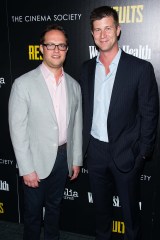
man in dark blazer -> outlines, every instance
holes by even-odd
[[[124,239],[131,240],[141,240],[139,208],[139,203],[140,177],[146,160],[151,157],[154,147],[158,118],[159,105],[157,85],[153,68],[150,62],[139,59],[124,52],[118,47],[118,38],[120,34],[120,29],[117,12],[110,7],[106,6],[102,6],[93,10],[90,17],[91,25],[91,29],[94,41],[99,50],[98,56],[84,63],[82,69],[81,80],[83,115],[83,147],[84,155],[87,156],[87,164],[92,193],[96,212],[96,240],[111,240],[112,218],[113,194],[113,187],[115,187],[120,198],[125,225],[125,232]]]

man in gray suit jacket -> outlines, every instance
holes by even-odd
[[[59,239],[59,227],[60,203],[62,199],[68,173],[72,180],[77,178],[82,164],[82,120],[81,97],[81,92],[79,84],[63,70],[63,64],[65,60],[68,48],[68,41],[66,33],[61,26],[53,25],[49,25],[44,31],[41,36],[40,43],[40,50],[43,55],[43,63],[35,69],[21,76],[14,81],[11,92],[9,102],[9,125],[11,138],[20,174],[23,178],[24,200],[24,240],[39,240],[41,227],[43,206],[45,207],[44,226],[44,240],[55,240]]]

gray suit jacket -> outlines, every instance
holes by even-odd
[[[14,81],[9,100],[9,125],[11,138],[20,174],[22,176],[30,173],[36,171],[40,179],[46,178],[50,173],[54,165],[57,153],[58,145],[58,126],[52,100],[39,66],[37,68],[21,76]],[[80,86],[72,77],[65,73],[67,96],[67,127],[67,158],[69,173],[71,176],[72,172],[72,166],[82,166],[82,117],[81,94]]]

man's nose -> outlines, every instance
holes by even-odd
[[[59,50],[59,49],[58,45],[55,45],[54,51],[58,52]]]
[[[106,31],[105,30],[101,30],[101,38],[104,38],[106,35]]]

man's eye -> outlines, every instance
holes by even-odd
[[[53,43],[49,44],[46,44],[47,47],[51,47],[55,45],[56,44],[51,44]]]

